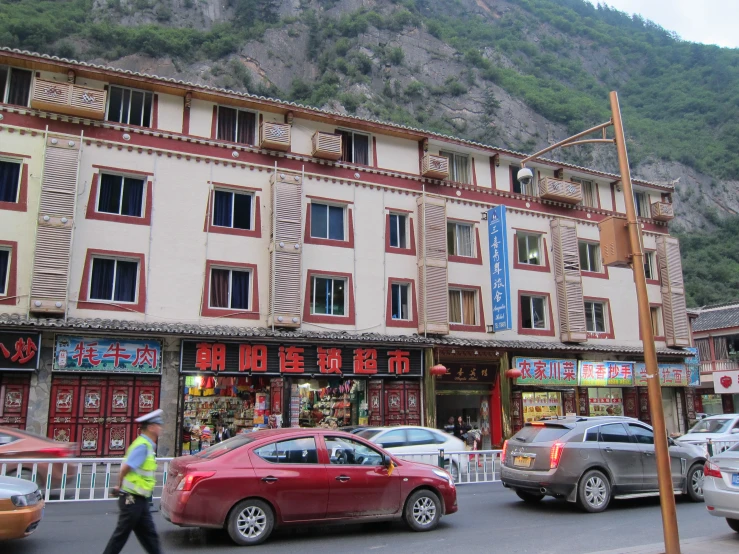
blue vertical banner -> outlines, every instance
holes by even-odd
[[[512,329],[512,312],[510,302],[510,278],[508,260],[508,249],[506,211],[506,207],[502,205],[491,209],[487,213],[489,240],[489,249],[492,299],[493,303],[493,326],[494,332]]]
[[[692,355],[684,360],[688,370],[688,386],[693,387],[700,387],[700,360],[698,350],[698,348],[691,347],[693,348],[686,348],[684,349]]]

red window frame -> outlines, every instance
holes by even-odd
[[[77,309],[129,312],[145,313],[146,303],[145,254],[97,249],[87,249],[77,304]],[[102,257],[126,260],[136,260],[138,264],[138,298],[135,304],[130,303],[118,304],[113,301],[88,300],[88,293],[90,284],[92,261],[94,257]]]
[[[615,339],[615,329],[614,329],[612,312],[609,298],[583,296],[583,303],[588,302],[596,302],[604,304],[607,311],[607,330],[605,333],[601,333],[586,331],[588,339]],[[584,303],[583,308],[584,310]]]
[[[603,279],[609,279],[609,271],[608,266],[603,265],[602,258],[600,262],[603,271],[599,272],[594,272],[583,270],[581,268],[581,276],[585,277],[589,277]],[[578,238],[578,258],[579,256],[579,243],[583,242],[591,244],[596,244],[600,245],[599,241],[586,239]]]
[[[555,322],[553,315],[553,309],[551,299],[551,294],[547,292],[532,291],[524,290],[519,290],[517,298],[518,326],[518,333],[523,335],[540,336],[547,336],[552,337],[556,336]],[[548,329],[533,329],[523,328],[522,323],[521,300],[521,296],[533,296],[546,298],[547,306],[548,304],[549,327]]]
[[[17,202],[0,202],[0,210],[27,212],[28,208],[28,164],[27,159],[31,159],[31,156],[21,154],[6,152],[0,152],[0,157],[10,159],[5,161],[19,162],[21,166],[20,184],[18,190]]]
[[[354,248],[353,207],[353,202],[344,200],[326,198],[314,196],[306,196],[311,200],[306,205],[306,211],[304,235],[304,244],[340,247],[345,248]],[[316,238],[311,237],[310,231],[311,229],[311,205],[313,200],[320,204],[334,205],[343,206],[347,213],[347,229],[346,240],[340,240]]]
[[[262,192],[261,188],[248,187],[216,182],[209,182],[213,187],[209,192],[203,231],[208,233],[257,238],[261,238],[261,202],[260,197],[257,193]],[[251,230],[233,228],[218,226],[212,224],[212,210],[214,203],[215,190],[221,190],[244,194],[245,193],[251,193],[253,198],[253,229]]]
[[[415,279],[396,278],[390,277],[387,282],[386,327],[403,328],[418,328],[418,310],[415,283]],[[412,305],[411,308],[411,319],[407,320],[397,320],[392,318],[392,284],[406,284],[410,285],[410,293]]]
[[[551,269],[546,238],[546,232],[524,229],[514,228],[513,261],[513,265],[514,269],[550,273]],[[544,265],[536,265],[520,263],[518,259],[518,236],[519,232],[523,234],[534,235],[540,235],[541,247],[544,253]]]
[[[453,289],[458,290],[475,291],[478,302],[478,311],[479,315],[478,324],[472,325],[461,324],[449,322],[450,330],[456,331],[477,332],[485,332],[486,329],[485,322],[484,312],[481,286],[449,283],[448,286],[448,291]]]
[[[4,295],[0,294],[0,305],[16,305],[18,301],[17,292],[17,272],[18,268],[17,257],[17,241],[12,241],[0,240],[0,247],[5,247],[2,249],[10,250],[7,287],[6,294]]]
[[[417,254],[414,227],[413,211],[390,208],[386,208],[385,250],[386,253],[417,256]],[[408,247],[404,248],[392,247],[390,244],[390,215],[402,215],[408,218],[408,225],[409,229],[408,240]]]
[[[258,268],[256,264],[210,260],[206,260],[206,270],[204,284],[204,291],[201,306],[201,316],[206,317],[256,320],[260,319],[258,276]],[[226,269],[241,270],[246,269],[251,271],[251,310],[237,310],[230,308],[214,308],[209,306],[211,269]]]
[[[92,176],[89,196],[86,210],[85,219],[147,226],[151,226],[151,220],[153,196],[153,173],[98,165],[93,165],[93,168],[97,170]],[[99,212],[97,210],[99,186],[101,173],[119,174],[123,176],[129,176],[143,179],[145,183],[144,205],[144,212],[142,217],[129,216]]]
[[[303,321],[307,323],[346,325],[355,325],[356,318],[355,309],[355,303],[352,274],[332,271],[318,270],[308,270],[306,276],[306,283],[305,288]],[[311,314],[311,306],[312,292],[311,283],[313,277],[336,278],[342,278],[346,279],[349,296],[348,299],[348,315],[344,316],[339,316]]]
[[[481,249],[479,227],[478,223],[474,221],[455,218],[447,218],[447,226],[449,223],[458,224],[471,225],[474,231],[475,249],[475,256],[448,255],[448,262],[471,264],[474,265],[483,265]]]

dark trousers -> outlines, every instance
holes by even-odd
[[[117,526],[105,549],[104,554],[116,554],[120,553],[127,541],[132,530],[147,554],[161,554],[159,540],[149,507],[149,498],[123,493],[119,496],[118,504],[120,513]]]

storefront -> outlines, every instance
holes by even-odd
[[[218,425],[223,425],[232,434],[270,427],[326,427],[333,428],[355,425],[420,425],[422,410],[420,380],[423,374],[422,349],[368,345],[334,345],[318,346],[302,343],[286,344],[246,341],[213,342],[209,341],[181,341],[181,394],[178,452],[196,451],[210,444]]]
[[[41,342],[41,334],[30,332],[1,332],[0,337],[0,425],[22,429],[26,429],[29,393],[32,373],[38,369],[40,357],[39,353]]]
[[[662,393],[662,402],[666,428],[669,436],[678,436],[687,433],[689,421],[696,419],[693,408],[694,401],[690,401],[693,397],[693,389],[688,389],[690,382],[690,372],[685,363],[659,363],[658,371]],[[647,388],[647,373],[645,363],[634,363],[635,383],[639,389],[640,419],[651,424],[651,418],[649,414],[649,408]]]
[[[714,394],[720,396],[722,405],[725,411],[721,413],[736,413],[725,409],[730,408],[736,409],[739,408],[739,370],[732,370],[730,371],[724,371],[714,372],[713,376],[714,386]]]
[[[161,380],[162,346],[160,341],[152,339],[57,335],[55,341],[48,423],[48,436],[55,440],[79,443],[81,456],[108,457],[123,456],[127,448],[140,432],[140,426],[134,419],[159,407]]]
[[[637,394],[634,381],[634,366],[633,362],[611,361],[579,361],[578,380],[581,396],[587,398],[586,410],[580,410],[580,415],[599,416],[619,416],[638,417],[637,406]]]

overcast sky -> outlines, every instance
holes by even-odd
[[[739,33],[736,26],[739,21],[739,0],[599,0],[600,2],[630,14],[636,13],[670,31],[674,31],[684,40],[735,48],[739,47]],[[595,5],[599,4],[598,0],[587,0]]]

